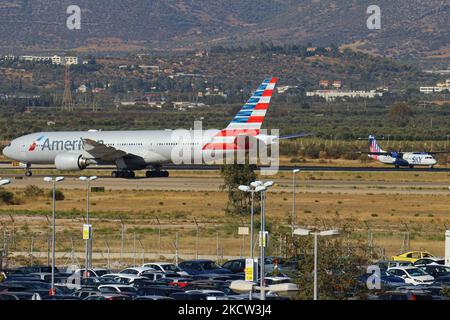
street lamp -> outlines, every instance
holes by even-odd
[[[55,286],[55,252],[56,230],[56,209],[56,183],[64,180],[64,177],[57,177],[54,179],[50,177],[45,177],[44,180],[45,182],[52,183],[52,200],[53,198],[52,207],[52,222],[53,220],[52,227],[52,256],[51,279],[51,294],[53,297],[56,293]]]
[[[301,171],[298,169],[294,169],[293,172],[293,195],[292,212],[291,231],[293,235],[295,228],[295,215],[296,197],[296,182],[295,177],[296,179],[296,173],[298,173]]]
[[[255,181],[250,184],[250,186],[242,185],[238,187],[239,190],[243,192],[250,192],[251,194],[251,212],[250,233],[250,255],[253,262],[254,260],[254,195],[255,193],[264,191],[266,188],[263,184],[263,183],[259,181]],[[250,295],[249,297],[251,301],[252,299],[252,291],[250,291]]]
[[[87,191],[86,200],[86,225],[88,225],[89,227],[90,221],[90,196],[91,182],[97,179],[97,176],[85,177],[83,176],[78,179],[81,181],[86,182]],[[93,235],[89,234],[89,239],[86,240],[86,264],[85,268],[86,276],[88,273],[88,269],[92,267],[92,236]]]
[[[267,244],[265,232],[265,194],[268,188],[272,187],[275,183],[273,181],[269,181],[262,184],[263,190],[261,190],[261,223],[260,242],[261,249],[260,266],[261,270],[260,275],[260,288],[261,300],[265,300],[265,248]]]
[[[313,235],[314,237],[314,300],[318,300],[318,289],[317,285],[318,275],[317,277],[318,269],[318,237],[321,236],[337,236],[341,233],[337,230],[333,229],[334,230],[329,230],[318,232],[312,232],[312,231],[308,229],[299,228],[294,230],[294,235],[302,236],[306,236]]]
[[[2,186],[10,184],[12,182],[8,179],[4,179],[6,180],[0,180],[0,186]]]

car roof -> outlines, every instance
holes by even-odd
[[[106,285],[101,285],[98,287],[99,289],[105,287],[109,287],[126,288],[134,288],[134,287],[130,285],[120,284],[104,284]]]
[[[399,267],[394,267],[388,268],[388,271],[391,270],[395,269],[402,270],[419,269],[415,266],[397,266]]]
[[[146,271],[149,270],[154,270],[154,268],[146,267],[128,267],[130,268],[126,268],[120,271],[129,270],[134,270],[140,272]]]

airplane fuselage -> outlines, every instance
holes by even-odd
[[[436,160],[431,154],[425,153],[412,152],[403,153],[403,156],[400,158],[389,156],[382,155],[374,156],[370,156],[373,158],[385,164],[399,166],[427,166],[431,167],[437,164]]]
[[[14,140],[4,149],[3,153],[9,158],[24,163],[50,165],[55,163],[55,158],[61,153],[79,155],[85,157],[90,157],[90,155],[85,149],[83,139],[90,139],[103,144],[108,147],[112,147],[137,156],[142,159],[140,162],[141,170],[148,165],[170,163],[172,162],[173,154],[175,148],[186,150],[191,150],[193,160],[197,152],[205,152],[202,149],[205,144],[221,131],[217,130],[210,130],[198,132],[192,131],[186,131],[185,139],[180,140],[178,134],[171,130],[160,130],[156,131],[88,131],[66,132],[43,132],[26,135]],[[97,164],[115,164],[114,161],[110,161],[100,160]]]

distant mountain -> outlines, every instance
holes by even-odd
[[[2,53],[20,50],[27,51],[54,51],[72,49],[88,51],[104,50],[109,51],[137,51],[143,49],[185,49],[241,43],[245,45],[257,41],[272,41],[276,43],[311,43],[315,45],[328,45],[332,43],[356,48],[377,54],[416,58],[437,57],[450,57],[450,4],[448,0],[380,0],[376,1],[356,0],[337,1],[327,0],[214,0],[123,0],[119,1],[99,0],[56,1],[52,0],[12,0],[0,2],[0,49]],[[75,3],[82,8],[82,28],[78,31],[71,31],[66,28],[66,7]],[[374,31],[366,29],[367,7],[375,2],[382,9],[382,29]]]

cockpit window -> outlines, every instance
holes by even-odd
[[[10,147],[11,146],[11,142],[7,144],[6,147]]]

